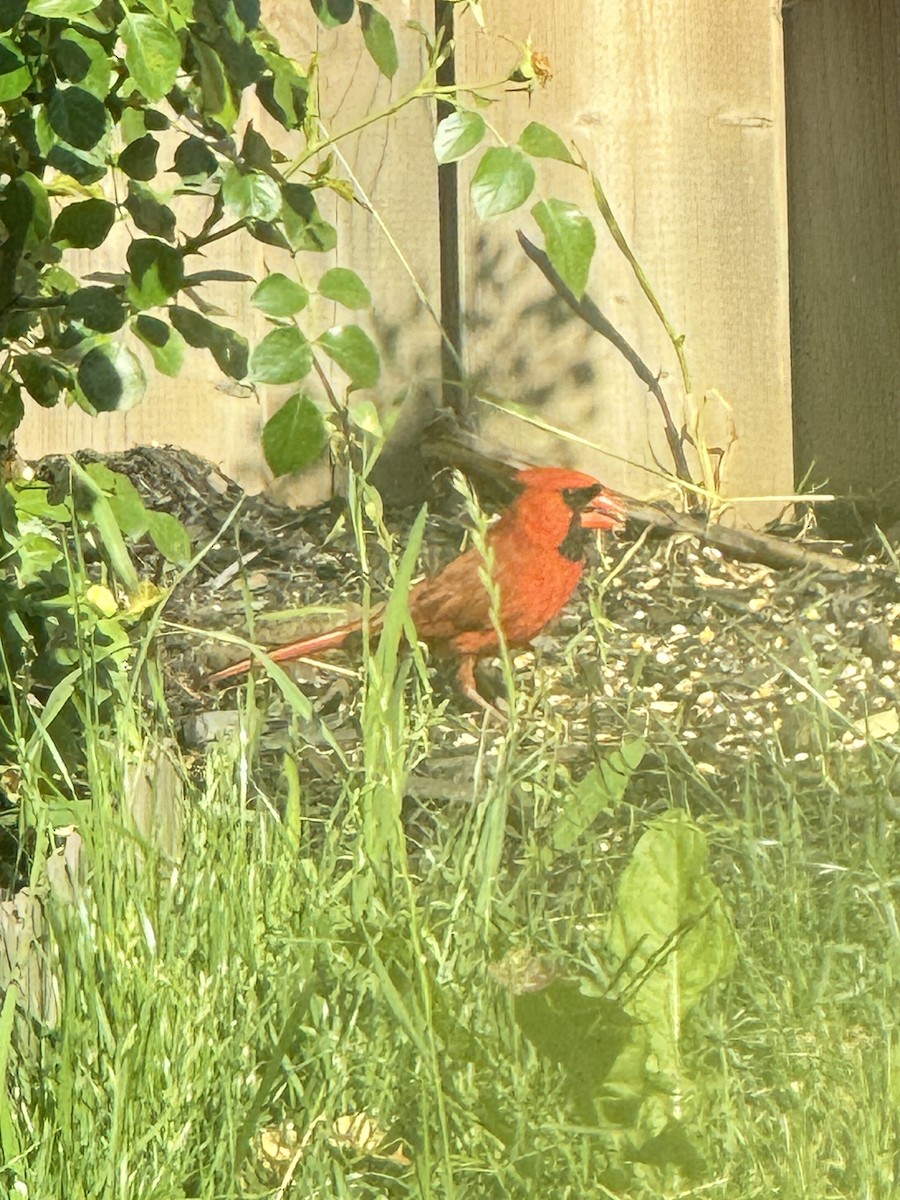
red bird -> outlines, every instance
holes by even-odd
[[[539,467],[520,470],[514,478],[520,494],[487,532],[486,542],[492,554],[494,579],[499,595],[499,621],[508,647],[526,647],[563,608],[575,590],[583,572],[588,530],[621,529],[626,514],[621,502],[593,477],[563,468]],[[458,680],[464,693],[483,707],[488,707],[476,687],[474,669],[479,658],[497,652],[500,642],[492,619],[490,596],[481,579],[485,559],[474,545],[433,576],[423,579],[411,588],[407,602],[418,636],[437,658],[459,657]],[[278,647],[268,655],[275,662],[285,662],[340,647],[363,626],[360,620]],[[214,683],[245,673],[254,660],[247,659],[210,676]],[[378,634],[383,616],[383,608],[369,617],[369,631]]]

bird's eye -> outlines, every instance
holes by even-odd
[[[576,513],[582,512],[595,497],[601,493],[603,489],[600,484],[590,486],[566,488],[562,493],[565,503]]]

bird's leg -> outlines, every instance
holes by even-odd
[[[507,724],[507,716],[497,707],[486,699],[481,693],[478,688],[475,676],[476,657],[472,655],[465,655],[461,658],[457,674],[459,685],[463,693],[487,713],[493,717],[501,724]]]

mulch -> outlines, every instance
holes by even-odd
[[[822,754],[863,755],[874,739],[891,756],[900,727],[900,589],[896,574],[873,554],[862,558],[853,575],[816,567],[782,571],[736,560],[684,533],[664,538],[634,534],[605,537],[574,603],[531,651],[515,654],[516,678],[527,711],[529,743],[554,755],[576,778],[625,737],[646,736],[658,763],[681,762],[698,786],[720,794],[759,755],[798,771]],[[230,632],[270,646],[342,621],[363,592],[360,556],[339,501],[301,512],[246,494],[209,462],[172,447],[144,447],[103,460],[132,479],[147,505],[182,519],[202,557],[167,600],[159,638],[170,710],[185,746],[199,754],[210,740],[234,729],[239,720],[238,691],[209,686],[206,675],[245,654],[216,635]],[[275,768],[286,750],[296,752],[308,795],[333,798],[342,771],[321,722],[351,758],[359,738],[359,662],[338,653],[321,664],[298,664],[294,672],[317,717],[300,725],[276,687],[266,686],[267,720],[261,743]],[[431,701],[440,709],[425,755],[409,775],[409,795],[422,800],[471,799],[476,755],[489,758],[505,733],[487,726],[452,689],[452,676],[439,668]],[[431,515],[423,544],[423,568],[432,571],[459,551],[462,531],[453,513]],[[380,597],[389,583],[388,555],[374,536],[368,550],[372,596]],[[165,581],[172,573],[148,541],[134,548],[144,574]],[[819,545],[839,556],[850,549]]]

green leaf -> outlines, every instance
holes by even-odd
[[[434,140],[434,153],[439,163],[446,163],[456,161],[465,157],[481,142],[487,128],[484,120],[479,114],[463,109],[451,113],[438,124]]]
[[[178,332],[165,322],[145,314],[140,314],[133,323],[134,332],[146,346],[150,353],[156,369],[166,376],[174,377],[178,375],[183,365],[185,353],[185,343],[183,338]]]
[[[248,364],[248,344],[246,339],[232,330],[216,324],[190,309],[175,305],[169,309],[171,323],[190,345],[208,350],[221,370],[230,378],[241,379],[246,376]]]
[[[121,343],[110,342],[100,344],[87,352],[79,364],[77,376],[78,386],[91,407],[97,412],[128,411],[141,399],[146,389],[146,378],[140,361],[135,354]]]
[[[69,82],[79,84],[86,90],[102,100],[107,96],[111,80],[112,61],[107,51],[96,39],[85,36],[69,28],[60,37],[50,53],[59,73]]]
[[[184,566],[191,560],[192,550],[190,537],[182,522],[172,514],[166,512],[149,510],[147,515],[148,519],[148,531],[155,546],[166,559],[178,566]]]
[[[312,352],[308,341],[297,327],[290,326],[273,330],[256,346],[250,356],[249,375],[254,382],[273,384],[288,384],[304,378],[312,368]]]
[[[257,95],[265,110],[287,129],[297,128],[306,118],[309,92],[308,78],[300,74],[294,61],[269,48],[260,48],[271,74],[259,80],[256,85]]]
[[[578,299],[583,295],[587,282],[590,266],[596,243],[595,231],[591,223],[575,204],[555,199],[540,202],[533,207],[532,214],[544,235],[548,257],[565,284]]]
[[[282,189],[283,202],[281,216],[284,231],[294,251],[328,252],[336,247],[337,237],[335,228],[321,217],[311,189],[301,184],[285,184]]]
[[[316,342],[325,352],[349,377],[354,387],[361,388],[375,386],[380,376],[380,360],[378,352],[371,340],[357,325],[336,326],[322,334]]]
[[[577,1103],[583,1105],[600,1092],[617,1058],[627,1045],[634,1023],[616,1002],[582,991],[576,980],[552,979],[545,988],[525,989],[514,995],[514,1012],[516,1023],[541,1057],[563,1069],[567,1085]]]
[[[86,187],[104,178],[107,173],[106,164],[95,154],[88,152],[79,154],[61,143],[56,143],[47,152],[47,163],[61,174],[71,176]]]
[[[533,157],[542,158],[550,158],[572,164],[574,160],[561,137],[551,129],[537,122],[531,122],[523,131],[519,138],[518,144],[525,152]]]
[[[281,273],[276,272],[263,279],[251,295],[251,303],[269,316],[279,318],[290,317],[307,306],[310,293],[298,282],[293,280]]]
[[[0,29],[5,31],[13,28],[25,13],[28,7],[28,0],[0,0]]]
[[[584,835],[602,812],[608,812],[622,801],[632,776],[644,757],[647,747],[643,740],[638,739],[623,744],[620,750],[613,751],[590,769],[583,779],[564,800],[552,832],[552,845],[557,852],[567,852]]]
[[[143,536],[148,527],[148,511],[137,489],[127,476],[111,470],[102,463],[93,463],[85,466],[85,471],[103,491],[106,495],[119,529],[129,538],[137,539]]]
[[[154,307],[164,303],[174,295],[184,283],[184,269],[182,255],[178,250],[156,239],[148,238],[133,240],[126,253],[126,259],[132,278],[128,291],[129,299],[138,309]]]
[[[3,249],[10,250],[15,246],[18,254],[23,246],[27,248],[39,245],[51,231],[51,214],[48,195],[44,184],[29,172],[24,172],[0,189],[0,220],[3,226],[4,241],[8,243]]]
[[[736,943],[724,899],[707,869],[708,849],[705,836],[682,809],[674,809],[653,820],[635,848],[631,860],[621,876],[611,920],[609,949],[625,964],[632,979],[640,981],[627,1003],[631,1014],[644,1023],[662,1073],[677,1071],[681,1021],[709,987],[732,969]]]
[[[518,208],[527,199],[533,189],[535,178],[534,169],[522,153],[513,147],[494,147],[485,151],[474,174],[471,184],[471,195],[477,214],[484,220]]]
[[[126,311],[118,294],[114,289],[100,286],[87,286],[76,291],[68,299],[64,310],[67,318],[78,322],[92,330],[104,333],[112,333],[122,327],[126,319]]]
[[[225,170],[222,187],[222,195],[225,203],[240,219],[253,218],[266,221],[274,219],[280,211],[282,201],[279,186],[274,179],[260,171],[241,172],[234,164],[229,164]]]
[[[48,355],[30,351],[15,358],[14,366],[28,393],[41,407],[50,408],[58,402],[61,392],[71,387],[72,379],[69,370]]]
[[[398,68],[399,64],[397,48],[392,28],[388,19],[370,4],[360,2],[360,16],[364,42],[369,53],[379,70],[386,77],[392,79]]]
[[[328,440],[326,427],[321,413],[315,403],[306,393],[298,392],[289,399],[276,411],[263,428],[262,445],[266,462],[276,477],[302,470],[319,458]]]
[[[13,1108],[10,1099],[12,1089],[9,1074],[10,1050],[16,1018],[17,1006],[22,998],[18,983],[11,979],[6,985],[2,1008],[0,1012],[0,1149],[6,1161],[15,1160],[21,1152],[16,1124],[12,1117]],[[23,949],[23,958],[27,955],[27,951]]]
[[[51,128],[63,141],[80,150],[91,150],[103,138],[107,128],[108,115],[104,104],[98,97],[78,86],[74,85],[55,89],[47,105],[47,115]]]
[[[128,194],[123,204],[136,226],[145,233],[171,241],[175,239],[176,220],[173,210],[161,202],[153,191],[143,183],[130,179],[128,183]]]
[[[329,270],[319,280],[318,290],[320,295],[351,309],[361,309],[371,306],[371,296],[365,284],[356,273],[349,269],[336,267]]]
[[[319,20],[325,27],[332,28],[348,23],[352,17],[354,9],[354,0],[311,0],[312,8]]]
[[[0,377],[0,441],[7,441],[18,427],[24,416],[24,407],[19,383],[7,374]]]
[[[30,85],[32,80],[31,73],[16,43],[11,38],[4,37],[0,39],[0,103],[16,99],[24,93]]]
[[[200,178],[205,179],[214,173],[218,167],[218,160],[206,142],[198,137],[191,135],[183,140],[176,149],[174,157],[173,169],[184,179]]]
[[[118,28],[126,47],[125,62],[136,86],[151,103],[162,100],[174,86],[181,63],[181,47],[178,37],[172,29],[154,16],[138,13],[127,13]]]
[[[99,6],[102,0],[29,0],[28,7],[29,15],[52,19],[71,19],[91,12]]]
[[[113,570],[130,593],[136,592],[138,585],[138,577],[110,503],[103,487],[83,468],[71,457],[69,461],[72,472],[84,486],[91,496],[90,514],[110,561]]]
[[[227,77],[220,58],[213,48],[197,37],[191,37],[191,44],[199,66],[199,79],[203,113],[211,118],[226,132],[230,132],[233,128],[238,115],[238,100]]]
[[[121,170],[132,179],[146,181],[154,178],[157,172],[156,161],[160,143],[149,133],[128,144],[118,156],[118,165]]]
[[[52,232],[52,240],[61,247],[94,249],[102,245],[109,233],[116,219],[116,208],[111,202],[101,199],[89,199],[72,203],[61,211],[54,224]]]

